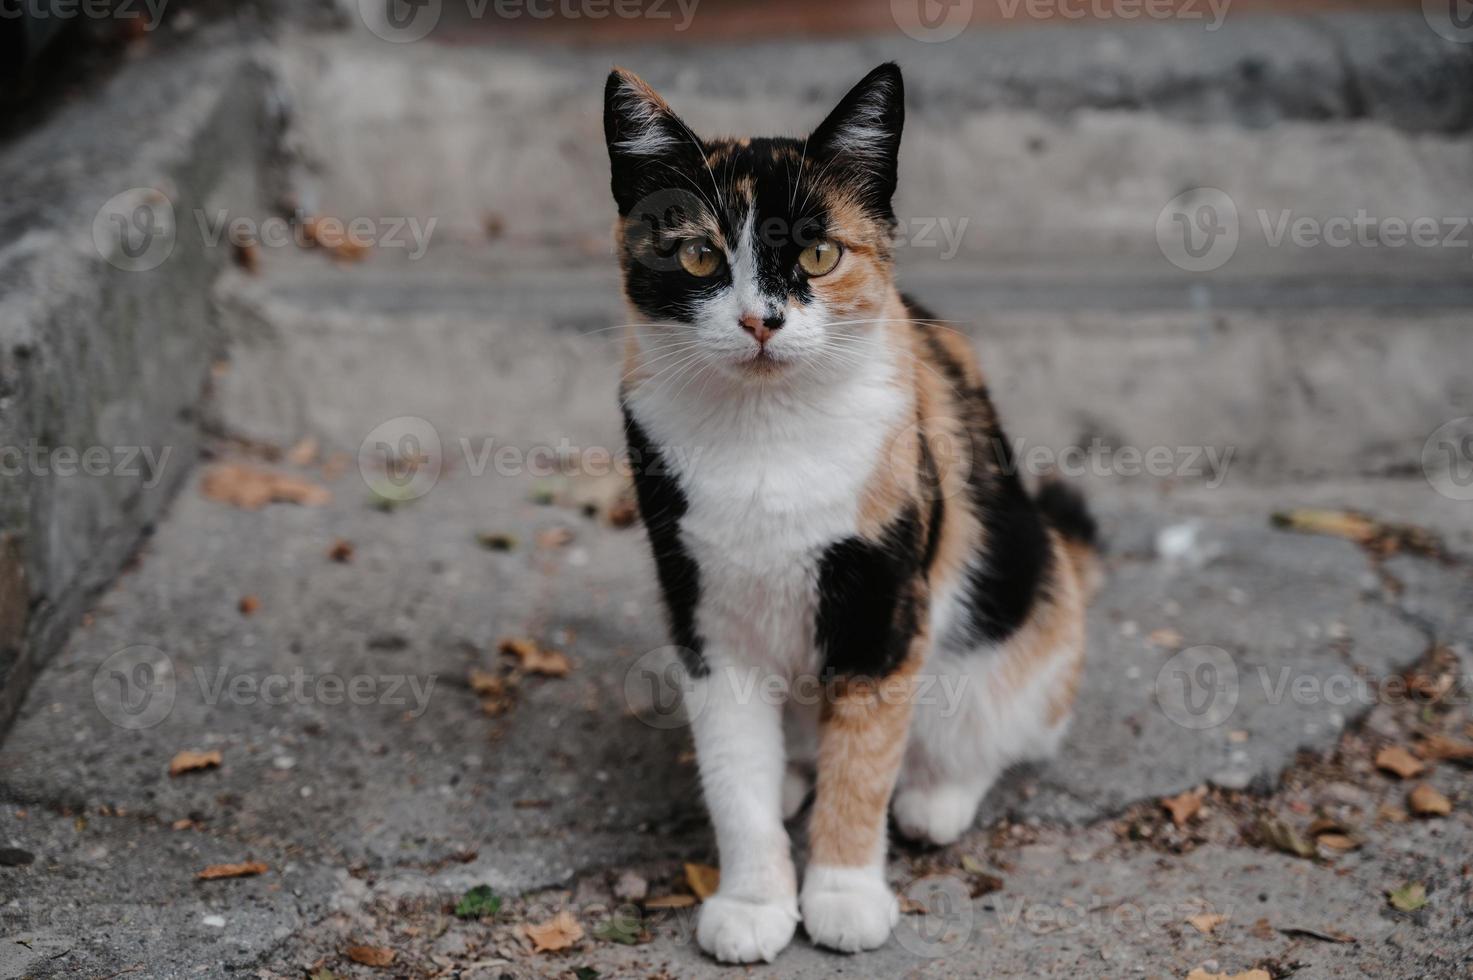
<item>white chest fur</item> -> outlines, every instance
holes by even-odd
[[[821,386],[729,386],[714,396],[708,390],[697,403],[632,391],[628,406],[670,467],[686,498],[687,511],[680,525],[682,543],[701,570],[701,597],[697,612],[697,628],[714,647],[707,655],[768,663],[787,671],[811,668],[817,563],[827,545],[855,533],[862,490],[885,460],[885,445],[909,406],[909,394],[895,380],[895,365],[878,356],[853,375]]]

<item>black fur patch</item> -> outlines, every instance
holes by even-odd
[[[679,535],[679,522],[689,507],[685,495],[656,447],[652,445],[643,429],[625,406],[624,411],[626,437],[640,513],[648,535],[669,619],[673,642],[681,648],[682,659],[691,676],[704,678],[710,671],[703,658],[703,640],[695,630],[695,613],[700,597],[700,575],[698,565],[683,547]]]
[[[922,560],[922,568],[929,573],[939,552],[940,539],[945,517],[945,500],[939,472],[926,435],[922,430],[919,446],[919,484],[923,493],[930,498],[930,511],[926,529],[926,538]]]
[[[1036,508],[1015,474],[997,482],[993,490],[979,492],[974,485],[974,494],[986,497],[975,504],[982,522],[986,539],[986,560],[972,567],[968,576],[972,632],[979,638],[995,643],[1005,641],[1026,622],[1037,600],[1046,588],[1052,571],[1053,554],[1045,526]]]
[[[921,575],[922,531],[918,509],[912,504],[897,516],[878,543],[854,536],[834,543],[826,549],[819,563],[816,641],[828,675],[884,677],[903,662],[922,615],[918,589]]]
[[[1091,547],[1098,547],[1098,526],[1082,494],[1075,488],[1057,480],[1048,480],[1040,488],[1036,498],[1038,507],[1052,526],[1067,539]]]
[[[986,385],[972,385],[965,371],[938,338],[938,325],[920,322],[914,326],[926,344],[928,354],[949,382],[969,437],[972,458],[968,481],[967,503],[984,529],[986,558],[971,567],[968,574],[969,633],[972,640],[996,643],[1006,640],[1027,621],[1038,598],[1047,589],[1052,571],[1053,554],[1045,523],[1037,505],[1024,488],[1016,461],[1000,427]],[[905,299],[915,319],[932,320],[926,310]]]

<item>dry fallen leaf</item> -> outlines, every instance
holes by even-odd
[[[1415,912],[1425,907],[1428,903],[1425,886],[1420,883],[1408,883],[1400,888],[1387,893],[1387,898],[1391,905],[1401,911],[1408,912]]]
[[[1463,739],[1438,733],[1426,737],[1416,747],[1416,753],[1424,759],[1436,761],[1441,760],[1457,762],[1473,762],[1473,742]]]
[[[239,612],[243,615],[250,616],[260,609],[260,599],[254,595],[246,595],[241,598],[238,603]]]
[[[691,863],[686,863],[684,867],[686,882],[696,897],[703,901],[716,893],[719,887],[720,879],[719,869],[707,865]]]
[[[1358,849],[1361,845],[1359,840],[1352,836],[1339,833],[1327,833],[1316,836],[1316,842],[1321,845],[1332,850],[1344,852]]]
[[[491,551],[506,552],[515,550],[518,545],[518,538],[514,535],[498,532],[483,532],[476,535],[477,542],[484,548]]]
[[[1290,937],[1304,936],[1338,944],[1351,944],[1359,941],[1353,936],[1333,929],[1319,929],[1296,926],[1282,928],[1278,931]]]
[[[1452,812],[1452,805],[1448,798],[1431,786],[1422,782],[1412,789],[1408,795],[1408,802],[1412,812],[1420,816],[1446,816]]]
[[[185,750],[176,754],[169,765],[169,772],[171,776],[178,776],[185,773],[215,768],[222,764],[222,754],[218,749],[204,752]]]
[[[1180,632],[1170,627],[1165,627],[1154,630],[1148,637],[1148,642],[1155,646],[1165,648],[1178,648],[1183,644],[1184,638]]]
[[[929,915],[929,909],[923,904],[913,899],[906,895],[902,894],[898,896],[899,909],[902,915]]]
[[[303,220],[302,229],[306,241],[329,252],[335,261],[352,262],[361,259],[368,251],[369,245],[355,238],[349,230],[349,223],[331,217],[313,216]]]
[[[206,473],[201,484],[202,493],[208,498],[247,510],[257,510],[273,502],[297,503],[306,506],[321,506],[331,502],[332,494],[327,488],[303,479],[239,463],[221,463],[211,467]]]
[[[387,948],[362,945],[349,947],[344,952],[348,959],[359,964],[374,967],[388,967],[395,961],[396,955],[395,951]]]
[[[325,459],[321,467],[321,474],[324,481],[332,482],[349,469],[353,462],[353,457],[348,453],[339,451],[332,454]]]
[[[255,275],[259,274],[260,258],[260,250],[256,244],[249,242],[235,242],[233,246],[233,256],[237,265],[248,274]]]
[[[1415,525],[1378,521],[1355,511],[1308,509],[1299,509],[1274,514],[1272,520],[1275,526],[1304,533],[1329,535],[1344,538],[1385,557],[1402,551],[1436,557],[1444,553],[1443,545],[1435,534]]]
[[[674,909],[687,908],[695,905],[696,899],[693,895],[676,894],[647,899],[643,904],[646,909]]]
[[[1375,539],[1379,529],[1377,523],[1364,515],[1348,511],[1309,509],[1298,509],[1272,515],[1273,523],[1280,527],[1304,533],[1319,534],[1340,537],[1363,544]]]
[[[584,937],[584,932],[581,926],[569,911],[563,910],[547,922],[539,924],[528,923],[523,926],[524,932],[534,945],[534,952],[554,952],[572,947]]]
[[[571,544],[574,539],[573,532],[568,528],[559,526],[546,529],[538,533],[536,537],[536,543],[539,548],[546,550],[554,550]]]
[[[1211,935],[1218,926],[1228,921],[1228,915],[1204,913],[1189,917],[1186,921],[1201,933],[1205,935]]]
[[[1173,824],[1178,827],[1183,827],[1195,817],[1202,807],[1203,795],[1196,791],[1188,791],[1174,797],[1161,799],[1161,804],[1170,814]]]
[[[636,501],[627,497],[621,497],[610,505],[606,513],[607,523],[616,528],[626,528],[633,525],[638,518],[638,510]]]
[[[553,677],[565,677],[572,671],[572,663],[566,655],[558,651],[542,649],[535,641],[528,638],[510,638],[502,641],[499,646],[500,653],[514,656],[519,660],[521,668],[527,673]]]
[[[473,692],[482,695],[499,696],[506,692],[506,684],[504,679],[490,672],[474,668],[469,673],[468,682]]]
[[[514,703],[515,686],[510,679],[478,668],[472,668],[468,676],[468,684],[472,691],[480,697],[483,712],[490,717],[498,717],[512,707]]]
[[[1317,856],[1317,851],[1314,845],[1308,842],[1290,825],[1281,819],[1266,816],[1259,823],[1259,834],[1263,843],[1285,853],[1305,858],[1313,858]]]
[[[307,435],[298,441],[287,453],[285,458],[291,465],[304,467],[313,464],[318,457],[319,447],[317,440],[312,435]]]
[[[1451,690],[1455,681],[1451,674],[1443,673],[1434,678],[1418,673],[1407,678],[1407,688],[1413,693],[1429,701],[1438,701]]]
[[[198,880],[213,880],[246,877],[263,874],[269,869],[265,863],[256,861],[215,865],[208,866],[197,874]]]
[[[1375,765],[1380,769],[1391,773],[1402,779],[1412,778],[1425,771],[1426,765],[1401,746],[1388,746],[1380,751],[1375,758]]]

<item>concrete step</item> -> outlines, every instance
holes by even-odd
[[[1420,472],[1432,433],[1468,414],[1473,395],[1463,364],[1473,362],[1467,286],[1443,279],[1440,292],[1393,275],[1378,292],[1385,305],[1366,308],[1339,282],[1238,281],[1225,291],[1237,306],[1156,280],[1113,278],[1102,270],[1085,280],[1045,266],[1012,280],[960,261],[923,267],[904,282],[954,328],[968,334],[983,355],[1012,437],[1055,457],[1069,446],[1098,447],[1123,479],[1152,479],[1120,453],[1162,448],[1175,462],[1153,478],[1216,486],[1226,479],[1265,483],[1292,477],[1345,477]],[[431,420],[448,445],[465,436],[519,445],[622,445],[615,405],[621,367],[620,325],[627,321],[611,260],[553,258],[529,268],[498,268],[494,254],[468,247],[432,253],[417,263],[386,255],[343,269],[313,254],[273,254],[258,278],[233,273],[220,282],[219,303],[231,343],[228,368],[215,377],[215,418],[222,431],[284,446],[308,433],[351,452],[383,421],[407,415]]]

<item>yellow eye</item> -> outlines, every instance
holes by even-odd
[[[710,277],[719,271],[723,263],[723,255],[706,239],[691,239],[683,242],[679,248],[679,259],[682,267],[691,275],[701,278]]]
[[[835,269],[842,255],[842,247],[832,241],[822,241],[805,249],[799,254],[798,265],[809,277],[824,277]]]

